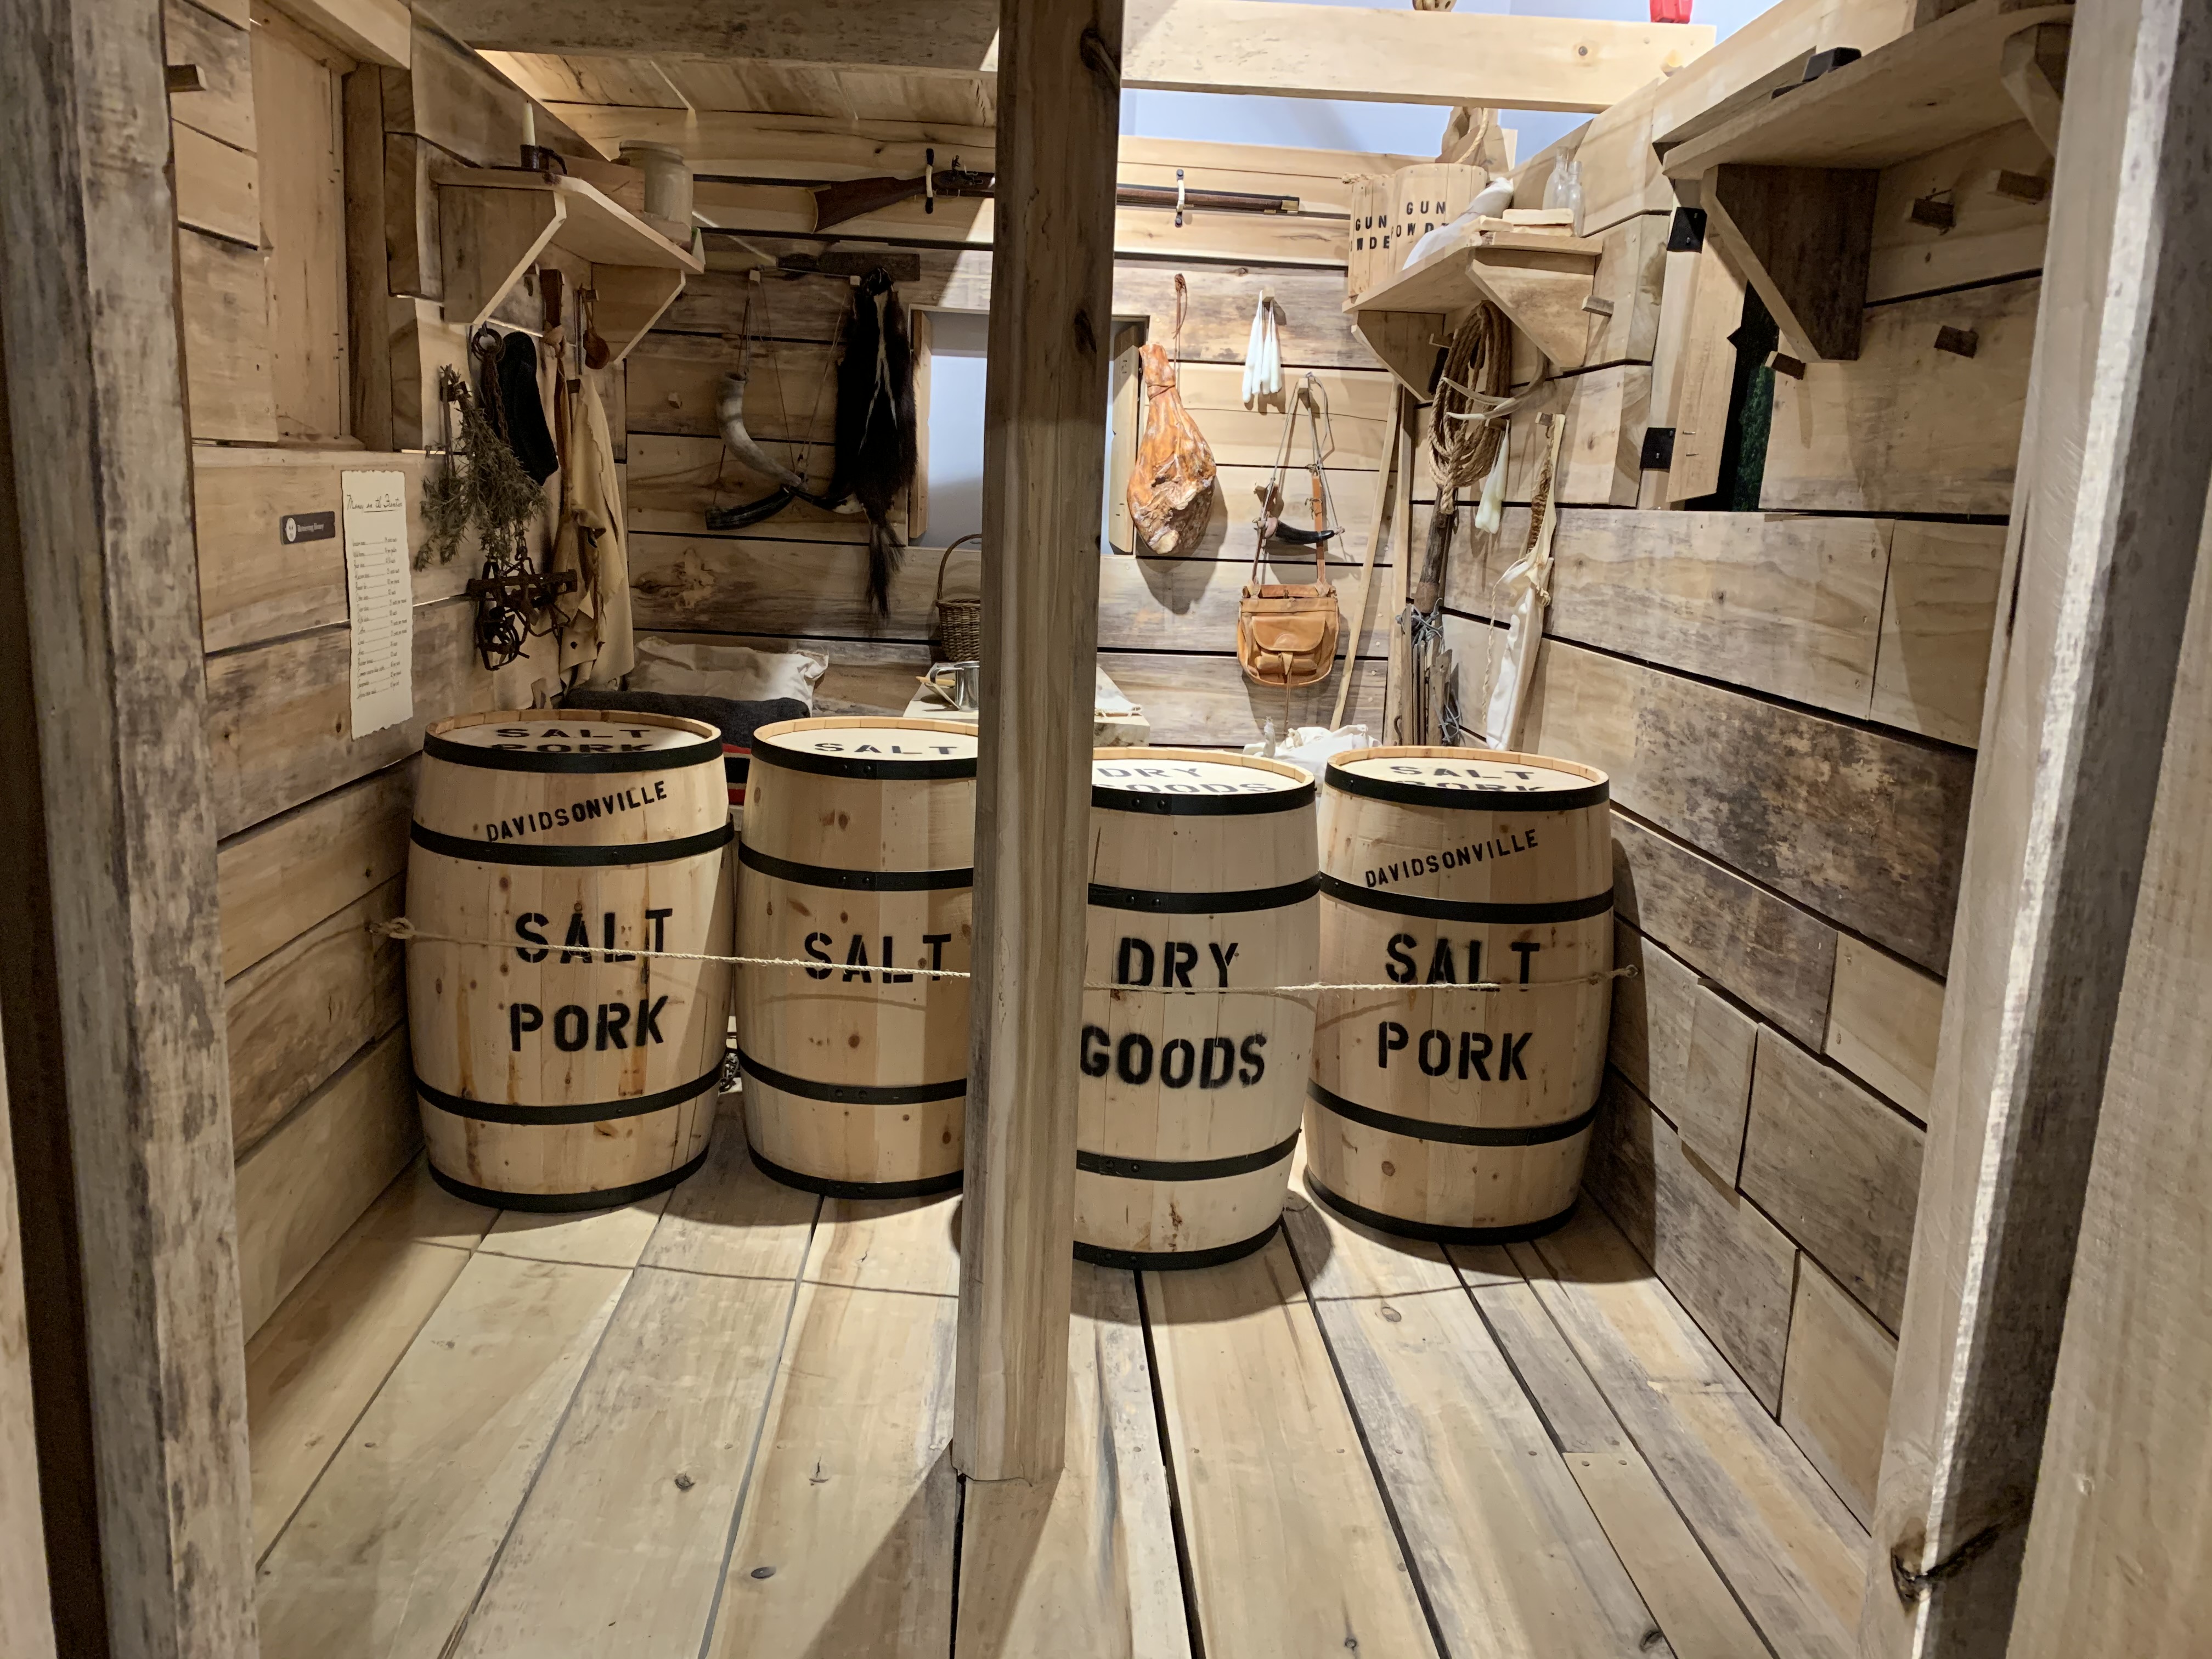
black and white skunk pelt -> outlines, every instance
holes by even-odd
[[[868,592],[878,614],[889,614],[888,585],[904,547],[891,523],[893,503],[914,483],[918,452],[911,343],[907,316],[892,289],[891,277],[879,267],[863,280],[845,329],[843,357],[838,372],[835,478],[829,499],[856,502],[871,521]]]

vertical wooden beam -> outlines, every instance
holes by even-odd
[[[956,1466],[974,1480],[1050,1480],[1061,1468],[1071,1286],[1078,1034],[1085,956],[1090,761],[1111,317],[1113,191],[1117,140],[1122,0],[1002,0],[998,89],[1000,137],[986,403],[981,750],[977,802],[974,1032],[969,1081],[954,1448]]]
[[[40,1486],[14,1164],[9,1134],[3,1073],[0,1073],[0,1651],[17,1659],[53,1659],[56,1655],[40,1504]]]
[[[58,1647],[74,1659],[229,1659],[254,1651],[246,1418],[209,756],[179,331],[169,137],[159,0],[14,0],[0,18],[0,244],[28,252],[0,264],[0,829],[9,860],[9,944],[0,960],[7,1085],[23,1224],[34,1410]]]
[[[2054,185],[2052,223],[2003,591],[2008,595],[1994,646],[1897,1371],[1886,1441],[1860,1645],[1869,1657],[1997,1656],[2010,1628],[2089,1168],[2212,465],[2212,222],[2202,206],[2212,179],[2212,24],[2200,0],[2118,0],[2086,10],[2076,29]]]
[[[372,452],[392,449],[392,379],[386,234],[385,148],[381,70],[372,63],[345,76],[343,83],[344,224],[350,375],[349,433]]]

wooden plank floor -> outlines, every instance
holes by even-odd
[[[959,1200],[857,1203],[792,1193],[751,1168],[731,1096],[706,1170],[665,1199],[559,1219],[482,1211],[441,1194],[417,1169],[401,1179],[263,1328],[248,1355],[263,1653],[270,1659],[1822,1659],[1845,1655],[1868,1541],[1848,1510],[1601,1212],[1533,1245],[1464,1250],[1390,1240],[1343,1222],[1293,1189],[1282,1235],[1244,1262],[1175,1275],[1076,1268],[1066,1471],[1054,1485],[963,1483],[949,1460]]]

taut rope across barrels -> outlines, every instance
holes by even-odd
[[[1638,975],[1634,965],[1623,965],[1594,974],[1561,981],[1440,982],[1316,982],[1268,987],[1140,987],[1113,982],[1085,982],[1085,989],[1108,991],[1141,989],[1179,996],[1263,995],[1345,991],[1418,993],[1455,990],[1480,993],[1542,991],[1565,985],[1592,984]],[[821,972],[825,967],[854,973],[879,974],[887,970],[884,963],[852,967],[812,959],[690,952],[624,946],[623,956]],[[428,932],[404,917],[364,924],[368,932],[405,944],[418,941],[501,950],[518,948],[514,940],[463,937]],[[965,980],[973,977],[969,971],[900,966],[894,971],[921,979]]]

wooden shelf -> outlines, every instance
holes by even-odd
[[[1879,170],[2021,119],[2023,112],[2003,82],[2001,66],[2006,40],[2039,24],[2069,22],[2075,10],[2072,4],[2021,4],[2018,0],[1977,0],[1817,79],[1787,92],[1667,151],[1662,167],[1669,178],[1690,180],[1722,164]]]
[[[596,325],[618,362],[681,291],[686,276],[704,273],[704,261],[583,179],[522,170],[447,166],[433,171],[438,191],[446,319],[471,328],[487,319],[547,248],[555,246],[592,264],[598,299]]]
[[[1881,171],[2021,119],[2023,113],[2053,130],[2059,81],[2074,5],[1977,0],[1847,64],[1773,97],[1666,151],[1662,166],[1683,198],[1706,210],[1708,233],[1775,317],[1790,354],[1816,361],[1856,358],[1871,257],[1875,204]]]
[[[1397,375],[1420,397],[1429,396],[1435,368],[1433,340],[1445,331],[1451,319],[1484,301],[1496,304],[1559,369],[1583,368],[1590,318],[1583,304],[1592,295],[1602,244],[1600,240],[1481,219],[1462,239],[1425,256],[1387,281],[1346,301],[1355,328]]]

